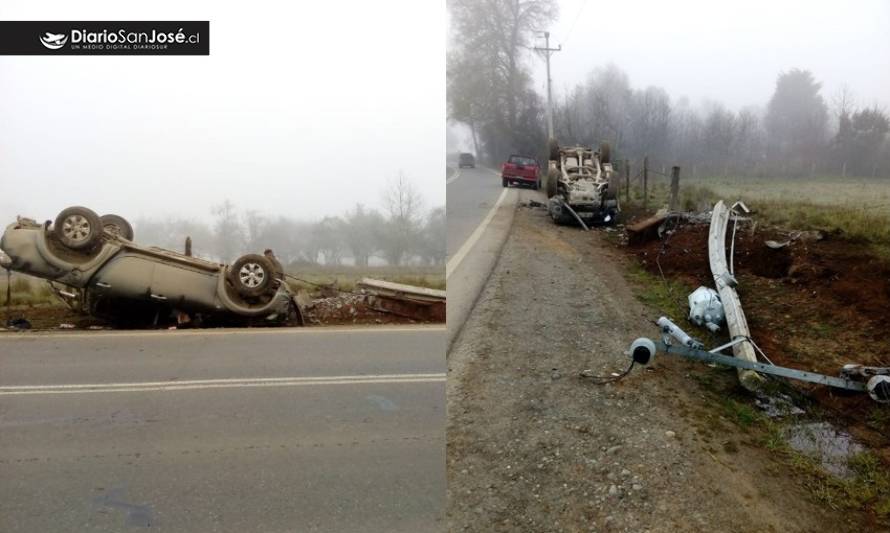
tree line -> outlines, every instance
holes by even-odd
[[[735,111],[716,101],[693,107],[686,98],[673,99],[662,87],[633,88],[627,74],[618,66],[611,64],[594,68],[585,81],[554,101],[555,137],[560,143],[596,146],[603,141],[611,143],[613,157],[637,160],[645,156],[661,164],[680,165],[698,175],[800,176],[817,174],[890,177],[890,117],[879,106],[859,106],[847,87],[828,97],[811,71],[796,68],[778,74],[773,95],[763,106],[748,107]],[[554,22],[558,8],[553,0],[449,0],[454,36],[447,60],[448,118],[469,126],[478,158],[495,164],[512,152],[529,153],[546,160],[545,104],[533,88],[528,51],[536,34]]]
[[[384,190],[381,210],[358,204],[338,216],[328,216],[316,221],[308,221],[282,215],[272,216],[253,210],[241,210],[229,199],[211,208],[212,223],[180,218],[159,219],[143,218],[134,221],[137,242],[183,251],[186,238],[191,238],[195,255],[228,263],[244,253],[260,253],[270,248],[283,264],[308,264],[368,266],[372,264],[404,265],[411,264],[444,265],[446,253],[445,207],[424,209],[423,200],[405,176],[401,175]]]

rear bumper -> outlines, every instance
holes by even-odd
[[[536,183],[539,179],[536,177],[532,177],[522,176],[516,175],[502,174],[502,178],[507,180],[514,181],[518,181],[526,183]]]

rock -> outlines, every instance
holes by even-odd
[[[617,486],[613,484],[609,488],[608,493],[610,496],[614,496],[618,494],[618,490]]]
[[[673,431],[669,430],[665,432],[665,436],[668,438],[674,438],[676,437],[676,433]]]
[[[611,455],[621,450],[622,446],[620,445],[616,445],[607,449],[606,453],[610,455]]]
[[[634,491],[638,491],[642,489],[643,488],[641,484],[634,484],[633,483],[632,488]]]

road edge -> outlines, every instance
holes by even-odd
[[[476,305],[495,267],[511,231],[515,212],[519,202],[519,194],[512,187],[477,242],[452,273],[454,280],[448,280],[448,305],[446,309],[446,325],[447,331],[446,354],[447,359],[466,322]],[[461,294],[453,294],[458,289]]]

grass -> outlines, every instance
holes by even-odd
[[[742,200],[755,211],[758,219],[773,225],[802,230],[819,230],[830,233],[839,233],[849,240],[874,245],[883,256],[890,252],[890,179],[846,178],[823,176],[810,179],[735,177],[681,178],[679,202],[682,210],[702,211],[706,209],[719,199],[731,202]],[[668,205],[669,185],[664,179],[658,178],[649,183],[648,205],[651,210]],[[630,200],[626,205],[639,207],[642,203],[642,192],[639,186],[631,186]]]
[[[287,269],[289,274],[303,281],[290,280],[290,284],[293,289],[303,289],[309,292],[315,292],[319,285],[332,285],[340,291],[352,291],[360,280],[364,278],[371,278],[435,289],[444,290],[446,285],[445,280],[445,272],[443,267],[411,266],[398,267],[386,266],[357,267],[352,266],[307,266]]]
[[[11,277],[11,302],[7,302],[7,278],[4,274],[0,279],[0,301],[4,307],[9,304],[13,306],[24,306],[31,307],[39,305],[57,304],[63,305],[52,292],[46,282],[32,277],[20,274],[13,274]]]
[[[818,501],[836,510],[869,511],[884,525],[890,525],[890,472],[878,457],[869,450],[850,456],[847,460],[847,465],[853,475],[848,478],[838,478],[825,471],[821,465],[819,459],[793,449],[786,440],[786,430],[789,422],[770,418],[754,408],[749,402],[725,397],[720,403],[723,417],[748,433],[756,434],[754,441],[769,451],[785,465],[798,475],[804,488]],[[784,475],[780,469],[779,475]]]
[[[890,472],[878,457],[870,450],[850,456],[847,460],[847,465],[852,473],[850,478],[838,478],[825,471],[820,464],[819,459],[793,449],[786,440],[787,422],[772,419],[757,410],[748,403],[729,398],[720,402],[724,417],[745,431],[757,434],[755,441],[771,452],[786,466],[799,475],[803,486],[816,500],[836,510],[871,511],[882,524],[890,525]]]

